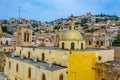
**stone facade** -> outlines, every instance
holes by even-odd
[[[93,33],[94,34],[89,34],[85,36],[86,43],[86,47],[97,48],[110,48],[108,47],[112,46],[112,37],[108,36],[107,35],[105,31],[104,30],[100,30]]]
[[[17,29],[17,46],[32,46],[32,28],[29,27],[31,26],[24,25],[20,25]]]

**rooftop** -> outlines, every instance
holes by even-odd
[[[59,47],[49,46],[43,46],[45,47],[37,46],[30,46],[26,47],[26,46],[22,48],[33,48],[42,49],[55,50],[64,50],[71,51],[71,50],[65,49],[60,49]],[[100,48],[87,48],[82,50],[80,51],[82,51],[86,50],[84,51],[92,50],[90,51],[95,50],[93,51],[98,50],[108,50],[110,49]],[[81,50],[73,50],[74,51],[79,51]]]
[[[116,58],[115,57],[114,61],[112,61],[106,62],[106,65],[119,66],[120,66],[120,59]]]
[[[4,73],[0,72],[0,80],[4,80],[8,77],[4,75]]]
[[[20,57],[13,57],[15,58],[11,58],[16,60],[19,61],[30,64],[31,65],[36,66],[38,68],[45,70],[53,71],[62,69],[66,68],[66,67],[54,64],[53,63],[51,68],[50,66],[49,68],[48,63],[40,61],[35,62],[34,63],[32,59],[22,59],[24,60],[20,59]]]

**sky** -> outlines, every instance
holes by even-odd
[[[20,10],[20,17],[27,19],[31,19],[43,21],[52,21],[59,18],[66,18],[72,14],[74,14],[76,16],[83,15],[87,13],[87,12],[91,12],[93,14],[101,14],[101,13],[113,15],[115,14],[119,16],[120,16],[120,0],[0,0],[0,20],[3,19],[10,19],[8,18],[13,17],[18,18],[19,16],[19,7],[21,7]]]

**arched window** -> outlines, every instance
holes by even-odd
[[[59,80],[63,80],[64,78],[63,74],[61,74],[59,78]]]
[[[45,74],[42,74],[42,80],[46,80],[46,78]]]
[[[75,45],[73,41],[71,44],[71,50],[74,50],[75,49]]]
[[[17,63],[16,68],[16,72],[18,72],[19,68],[18,70],[19,67]]]
[[[97,45],[99,45],[99,41],[97,41]]]
[[[29,33],[27,33],[27,42],[29,42]]]
[[[9,68],[11,68],[11,60],[9,63]]]
[[[81,43],[81,49],[83,49],[83,43]]]
[[[62,49],[64,49],[64,42],[62,42]]]
[[[91,45],[91,41],[89,41],[89,45]]]
[[[43,52],[41,58],[43,62],[45,59],[45,54]]]
[[[101,41],[101,45],[103,45],[103,41]]]
[[[30,58],[30,50],[28,53],[28,58]]]
[[[28,78],[31,78],[31,68],[29,68],[28,74]]]
[[[24,42],[26,42],[26,33],[24,33]]]
[[[21,54],[21,49],[20,51],[20,56]]]

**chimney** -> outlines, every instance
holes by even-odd
[[[52,62],[48,61],[47,63],[49,68],[52,67]]]
[[[33,58],[33,62],[37,62],[37,57],[34,56]]]
[[[15,57],[15,53],[12,53],[11,57],[14,58]]]

